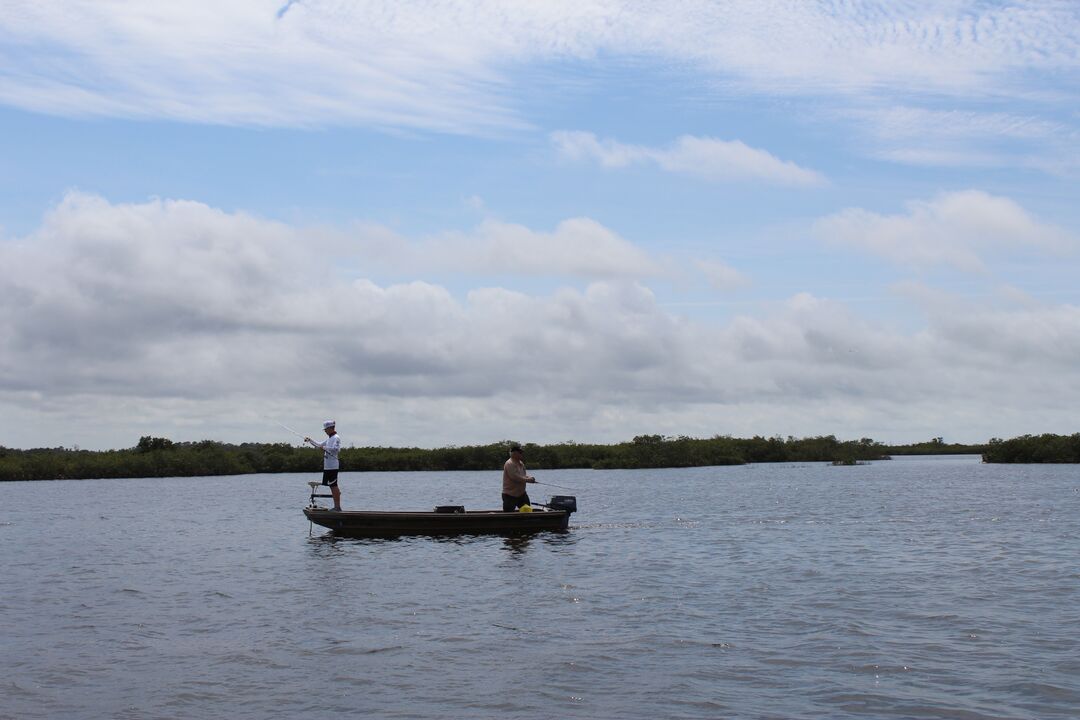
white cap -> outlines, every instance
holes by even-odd
[[[333,420],[328,420],[323,423],[323,425],[324,429],[328,429],[332,427],[335,427],[335,421]]]

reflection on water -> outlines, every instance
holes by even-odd
[[[351,537],[339,535],[331,531],[326,531],[318,535],[312,535],[308,540],[314,547],[323,546],[336,546],[347,547],[353,545],[359,546],[370,545],[378,545],[398,542],[409,539],[408,537],[364,538]]]
[[[405,535],[385,537],[360,538],[339,535],[331,531],[309,537],[310,544],[316,548],[327,546],[378,546],[382,545],[424,542],[462,546],[478,543],[489,543],[494,539],[501,539],[505,548],[514,552],[524,552],[535,538],[550,546],[556,547],[573,544],[573,528],[566,530],[547,530],[529,533],[461,533],[450,535]]]
[[[519,555],[523,553],[527,550],[532,539],[530,535],[518,535],[516,536],[508,536],[504,537],[503,541],[505,549],[513,555]]]
[[[521,555],[535,543],[557,552],[571,548],[577,543],[578,538],[573,527],[567,530],[553,530],[523,535],[512,535],[503,537],[505,549],[513,555]]]

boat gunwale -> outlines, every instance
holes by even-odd
[[[479,510],[464,512],[335,510],[306,507],[303,512],[309,521],[336,534],[351,537],[439,536],[496,534],[507,535],[568,530],[571,512],[563,509],[528,512],[495,510]]]
[[[363,516],[426,517],[452,518],[457,517],[501,515],[499,516],[517,516],[530,515],[539,516],[571,514],[566,510],[538,510],[531,513],[523,513],[519,511],[485,510],[471,510],[460,512],[410,511],[341,510],[336,510],[325,508],[316,508],[304,507],[305,514],[314,513],[321,515],[325,513],[332,516],[346,516],[359,517]]]

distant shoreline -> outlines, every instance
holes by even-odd
[[[706,439],[641,435],[628,442],[612,444],[561,443],[548,445],[523,444],[529,469],[652,469],[780,462],[822,462],[840,465],[852,465],[904,455],[975,454],[987,462],[1080,462],[1080,434],[1029,436],[974,445],[944,443],[941,438],[907,445],[886,445],[868,438],[844,442],[831,435],[805,438],[755,437],[742,439],[722,435]],[[67,479],[210,476],[276,473],[317,473],[321,468],[321,455],[314,448],[281,443],[174,442],[165,438],[144,436],[133,449],[96,451],[62,448],[21,450],[0,448],[0,481]],[[342,471],[413,471],[498,470],[504,462],[510,440],[484,445],[429,449],[368,447],[342,449]]]
[[[824,462],[842,466],[909,455],[974,454],[988,463],[1080,463],[1080,433],[1069,435],[1026,435],[1008,440],[994,439],[983,445],[947,444],[940,438],[907,445],[886,445],[868,438],[844,442],[831,435],[806,438],[754,437],[744,439],[722,436],[705,439],[644,435],[627,442],[612,444],[563,443],[547,445],[523,444],[529,469],[651,469],[731,465],[778,462]],[[174,442],[165,438],[144,436],[133,449],[96,451],[62,448],[18,450],[0,447],[0,481],[111,478],[180,477],[279,473],[319,473],[322,456],[314,448],[283,443],[259,443],[227,444],[214,441]],[[499,469],[505,460],[510,440],[484,445],[430,449],[367,447],[342,449],[342,469],[347,472],[384,471],[478,471]]]

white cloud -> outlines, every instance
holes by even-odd
[[[870,154],[881,159],[905,164],[935,167],[1020,167],[1058,174],[1066,174],[1080,167],[1080,132],[1064,120],[1050,120],[1031,114],[1019,114],[978,109],[939,109],[891,104],[886,107],[864,108],[842,111],[837,115],[842,122],[850,122],[867,138]]]
[[[824,240],[860,248],[899,263],[918,266],[948,265],[967,272],[980,272],[986,269],[982,254],[1020,248],[1036,249],[1041,251],[1062,252],[1075,247],[1077,241],[1061,229],[1038,221],[1012,200],[973,190],[943,194],[930,201],[909,202],[907,213],[902,215],[884,215],[857,208],[848,209],[817,221],[814,226],[815,233]]]
[[[711,286],[715,289],[722,292],[729,292],[744,288],[750,284],[750,280],[736,269],[720,261],[714,260],[697,260],[695,265],[706,277]]]
[[[370,385],[387,394],[488,394],[486,369],[506,360],[506,372],[533,366],[520,350],[560,324],[585,320],[594,312],[635,313],[652,295],[632,285],[594,286],[584,295],[568,290],[543,304],[516,293],[495,289],[474,291],[463,304],[442,287],[419,281],[383,287],[362,278],[347,282],[330,264],[344,253],[359,252],[362,266],[372,242],[355,243],[348,233],[298,229],[237,213],[231,215],[195,202],[167,201],[114,205],[98,197],[72,193],[51,213],[37,232],[17,242],[0,245],[0,314],[5,353],[0,362],[0,386],[9,391],[196,397],[254,393],[260,388],[289,393],[321,394],[322,378],[349,379],[354,387]],[[400,272],[415,260],[413,271],[461,272],[506,281],[532,273],[581,274],[615,278],[657,269],[640,251],[594,222],[581,219],[563,222],[554,233],[534,233],[520,226],[485,222],[473,237],[449,235],[393,250],[387,260]],[[611,334],[605,320],[593,322],[597,339]],[[645,351],[640,345],[614,353],[628,359]],[[564,350],[559,339],[551,337],[551,354]],[[367,240],[386,238],[367,229]],[[632,324],[615,324],[627,332]]]
[[[460,272],[478,274],[495,274],[510,273],[526,275],[574,276],[600,278],[655,276],[664,272],[661,264],[642,250],[599,223],[588,218],[573,218],[559,223],[553,232],[538,232],[520,225],[490,220],[485,221],[472,233],[449,233],[415,242],[410,247],[414,257],[411,263],[415,267],[431,269],[449,269]]]
[[[550,134],[550,138],[556,150],[563,158],[574,161],[586,161],[595,160],[602,166],[608,168],[623,168],[636,164],[653,160],[654,151],[644,147],[627,145],[608,139],[601,141],[592,133],[580,131],[557,131]]]
[[[625,0],[469,1],[396,3],[313,0],[285,5],[251,0],[228,2],[124,3],[95,0],[9,0],[0,32],[0,100],[13,106],[61,114],[167,118],[198,122],[303,126],[353,124],[474,132],[523,125],[512,104],[517,73],[533,65],[572,60],[647,58],[666,66],[674,62],[754,93],[805,95],[878,95],[884,92],[931,92],[966,97],[1029,95],[1064,96],[1071,92],[1066,79],[1078,66],[1077,7],[1070,3],[943,4],[929,0],[895,3],[793,3],[782,0],[690,1],[654,4]],[[1046,79],[1037,90],[1023,82],[1034,72]]]
[[[819,186],[825,184],[825,178],[817,172],[803,168],[792,162],[780,160],[766,151],[749,147],[740,141],[726,141],[705,137],[681,136],[667,149],[625,144],[609,139],[600,140],[593,133],[578,131],[559,131],[551,134],[551,139],[558,153],[566,159],[577,161],[595,161],[606,168],[621,168],[638,164],[652,164],[668,172],[690,175],[713,181],[731,181],[750,180],[782,185],[805,186]]]
[[[1007,138],[1022,140],[1042,140],[1059,136],[1069,131],[1068,126],[1061,122],[1051,122],[1035,116],[1000,112],[978,112],[971,110],[935,110],[926,108],[903,106],[891,106],[886,108],[859,111],[853,114],[860,121],[872,124],[875,133],[884,140],[897,140],[908,141],[930,135],[937,139],[953,142],[964,140],[973,136]]]
[[[533,230],[522,225],[487,219],[470,231],[444,232],[424,237],[405,237],[381,225],[360,224],[341,234],[339,241],[346,255],[362,255],[364,268],[391,271],[395,275],[405,272],[424,275],[449,273],[477,276],[501,276],[603,279],[608,278],[645,278],[665,275],[671,272],[664,261],[658,259],[603,225],[589,218],[572,218],[559,222],[551,232]]]
[[[70,195],[35,233],[0,246],[0,443],[15,446],[52,445],[123,446],[148,433],[179,439],[286,440],[265,415],[291,424],[334,414],[354,443],[439,445],[492,441],[508,437],[537,440],[622,440],[645,431],[672,434],[821,434],[900,440],[959,434],[969,440],[1046,430],[1071,430],[1080,396],[1080,311],[1074,306],[1015,302],[1005,293],[993,308],[913,289],[929,321],[920,332],[899,332],[840,303],[803,293],[721,322],[691,321],[660,306],[652,290],[631,278],[609,278],[535,295],[499,287],[514,281],[510,270],[462,296],[422,279],[389,285],[339,274],[326,250],[350,247],[351,235],[298,228],[180,200],[117,205],[93,196]]]

